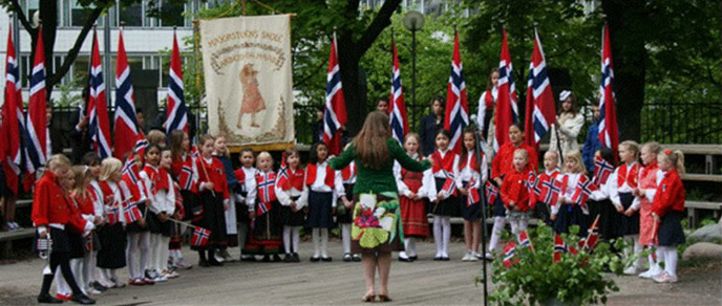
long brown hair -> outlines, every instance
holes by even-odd
[[[358,158],[364,166],[374,169],[380,169],[389,160],[389,152],[386,142],[391,136],[391,132],[389,124],[389,118],[385,113],[378,111],[373,111],[367,116],[362,128],[358,135],[353,139],[353,145],[355,146]]]
[[[170,134],[169,140],[171,153],[171,157],[173,161],[180,160],[182,155],[182,154],[186,153],[183,147],[183,142],[185,137],[185,133],[181,130],[173,130]]]

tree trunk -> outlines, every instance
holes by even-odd
[[[641,28],[646,26],[645,23],[652,22],[649,18],[649,13],[643,1],[606,0],[601,3],[609,25],[615,78],[614,83],[614,90],[616,98],[617,114],[620,135],[620,140],[632,139],[639,140],[641,135],[641,113],[645,95],[645,86],[646,64],[648,54],[645,48],[646,41]]]
[[[364,94],[363,85],[360,81],[360,66],[359,68],[360,57],[354,48],[354,44],[351,39],[351,32],[343,33],[338,39],[338,46],[339,50],[338,54],[343,88],[347,108],[348,120],[346,128],[351,135],[355,135],[360,129],[366,111],[366,97]]]
[[[42,22],[42,32],[44,45],[45,59],[46,79],[52,79],[55,72],[53,63],[54,61],[53,53],[57,30],[57,20],[58,12],[57,1],[41,1],[40,10],[40,18]],[[46,82],[46,89],[48,93],[48,99],[50,98],[50,94],[52,91],[55,84],[51,82]]]

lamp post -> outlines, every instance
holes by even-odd
[[[412,105],[416,106],[416,96],[415,92],[416,86],[416,32],[422,28],[424,24],[424,16],[420,13],[416,11],[409,11],[404,17],[403,23],[406,29],[412,32],[412,53],[411,51],[412,59],[412,85],[411,89],[412,101]],[[416,111],[414,111],[413,118],[416,123]]]

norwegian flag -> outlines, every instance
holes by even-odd
[[[2,163],[5,174],[6,184],[10,187],[14,194],[18,194],[18,176],[20,173],[20,167],[22,159],[22,146],[19,135],[24,135],[25,133],[22,98],[21,95],[21,86],[19,75],[19,71],[12,34],[13,32],[11,27],[9,27],[8,34],[6,60],[6,71],[4,95],[5,102],[2,107],[1,124],[3,133],[0,137],[7,142],[0,150],[4,150],[5,160],[0,161]]]
[[[537,176],[533,171],[529,171],[527,180],[524,183],[530,195],[531,193],[536,194],[538,195],[541,191],[538,187],[539,180]]]
[[[463,66],[459,50],[459,36],[457,31],[455,34],[453,55],[451,66],[451,72],[447,87],[447,91],[446,108],[444,122],[444,129],[450,132],[451,136],[449,144],[449,148],[457,154],[461,152],[463,132],[464,128],[469,125],[467,91],[463,74]]]
[[[289,184],[288,167],[286,161],[287,157],[285,152],[283,152],[282,155],[281,161],[281,165],[278,172],[277,178],[277,182],[278,186],[285,190],[289,189]]]
[[[27,172],[32,174],[46,163],[48,157],[49,149],[48,137],[46,123],[47,125],[46,104],[47,94],[45,84],[45,56],[44,51],[43,35],[38,35],[35,56],[30,81],[30,96],[27,110],[24,141],[25,147],[26,168]],[[41,25],[36,33],[43,33]]]
[[[446,178],[443,185],[442,186],[442,190],[447,196],[451,196],[455,194],[456,188],[455,178],[453,174],[447,171],[442,172]]]
[[[584,214],[589,214],[589,209],[587,203],[587,201],[592,192],[594,188],[592,181],[587,178],[587,176],[582,174],[579,179],[575,188],[574,195],[573,193],[572,199],[576,204],[580,206]]]
[[[340,128],[346,125],[347,121],[347,115],[344,95],[342,85],[340,69],[338,62],[336,36],[334,34],[331,46],[328,65],[327,74],[326,97],[324,115],[324,127],[323,142],[329,147],[329,154],[336,155],[340,153],[341,149],[341,133]]]
[[[598,241],[599,237],[599,222],[600,216],[598,215],[590,227],[586,239],[584,239],[584,244],[583,249],[588,250],[593,250],[595,247]]]
[[[203,247],[207,246],[210,237],[212,232],[208,229],[199,226],[195,226],[193,232],[192,236],[191,241],[192,246],[197,247]]]
[[[524,230],[520,232],[517,238],[518,238],[519,244],[521,246],[531,248],[529,249],[533,250],[533,246],[528,234],[528,230]]]
[[[106,218],[107,219],[109,224],[113,225],[119,221],[119,208],[116,206],[111,206],[113,207],[106,206],[104,210],[105,210]]]
[[[173,43],[169,71],[168,92],[166,120],[164,126],[166,129],[166,133],[169,134],[174,130],[182,130],[187,133],[189,132],[188,115],[188,110],[184,101],[184,93],[183,74],[180,54],[175,31],[174,29],[173,39]]]
[[[615,161],[618,156],[617,152],[619,143],[618,134],[618,129],[616,111],[616,103],[613,88],[614,77],[612,59],[611,45],[608,25],[605,24],[603,30],[602,48],[601,57],[601,82],[599,90],[600,94],[599,104],[600,116],[598,130],[598,137],[602,146],[612,149],[614,153]]]
[[[257,216],[261,216],[267,213],[271,210],[271,204],[266,202],[259,202],[257,205],[256,214]]]
[[[110,157],[112,153],[111,148],[110,127],[105,90],[106,89],[102,72],[102,65],[97,38],[97,32],[94,30],[92,47],[91,52],[91,65],[89,77],[90,79],[90,90],[88,99],[88,111],[90,115],[89,122],[89,135],[91,139],[94,150],[102,159]],[[123,137],[116,136],[116,139],[122,139]]]
[[[133,184],[137,183],[138,179],[137,172],[138,174],[138,166],[134,157],[130,156],[125,162],[123,166],[121,171],[123,175],[128,175]]]
[[[400,75],[400,67],[397,50],[395,42],[392,37],[392,51],[393,55],[392,64],[392,69],[390,105],[390,125],[392,132],[392,137],[400,143],[402,143],[405,136],[409,130],[406,106],[404,100]]]
[[[141,220],[143,217],[142,213],[139,208],[138,209],[137,203],[129,203],[128,205],[123,208],[123,211],[125,219],[128,224],[134,222]]]
[[[190,190],[192,186],[193,179],[193,171],[192,167],[187,165],[183,165],[181,171],[181,177],[180,181],[183,182],[182,190]]]
[[[512,241],[510,241],[504,246],[503,251],[503,264],[506,268],[510,268],[511,267],[519,261],[519,259],[515,257],[516,248],[516,244]]]
[[[549,130],[551,125],[555,122],[555,103],[551,85],[549,79],[544,54],[538,33],[535,29],[535,35],[534,46],[530,62],[526,100],[525,127],[525,139],[528,145],[537,146]]]
[[[275,180],[275,174],[271,172],[272,173],[264,173],[260,172],[257,174],[257,178],[259,181],[257,186],[258,190],[258,198],[260,203],[270,203],[276,200],[276,197],[274,188]]]
[[[593,177],[593,185],[600,186],[606,183],[609,177],[614,170],[613,166],[601,157],[597,156],[595,159],[595,165]]]
[[[562,190],[562,183],[557,180],[552,178],[548,181],[545,181],[541,183],[545,188],[544,192],[541,197],[543,198],[543,202],[549,205],[556,205]]]
[[[560,261],[561,261],[562,254],[567,252],[568,251],[567,246],[562,237],[557,233],[554,238],[554,239],[553,262],[556,263]]]
[[[476,183],[475,179],[472,179],[469,183],[468,193],[467,200],[467,204],[466,202],[467,207],[468,207],[475,204],[480,202],[480,193],[479,188],[473,187]]]
[[[515,88],[515,84],[513,76],[513,68],[507,40],[507,34],[505,30],[502,30],[502,40],[499,66],[498,95],[494,121],[495,127],[495,139],[493,147],[494,151],[498,151],[501,146],[509,141],[509,128],[511,125],[519,122],[518,108],[517,103],[517,94]]]
[[[498,188],[488,181],[485,184],[485,192],[488,203],[488,205],[493,205],[497,198],[499,194]]]
[[[137,152],[141,152],[147,144],[138,132],[138,125],[136,117],[135,100],[132,82],[130,66],[128,65],[122,30],[119,33],[116,66],[116,75],[115,79],[116,89],[116,109],[114,123],[115,121],[115,156],[120,159],[130,158],[130,153]]]

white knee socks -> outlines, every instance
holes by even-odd
[[[404,255],[407,257],[412,257],[417,255],[416,250],[415,238],[410,237],[404,239],[404,249],[405,247]],[[402,257],[401,254],[400,257]]]
[[[300,241],[300,234],[301,226],[295,226],[291,228],[292,242],[292,253],[298,253]]]
[[[322,228],[320,229],[321,257],[324,257],[322,258],[328,257],[327,251],[328,235],[328,229],[326,228]]]
[[[126,250],[126,256],[130,279],[135,279],[144,278],[144,271],[149,267],[149,244],[150,236],[149,232],[143,232],[139,233],[128,233],[128,244]],[[114,271],[110,272],[114,274]]]
[[[285,254],[290,254],[291,252],[291,232],[292,230],[291,226],[284,226],[283,229],[283,241]]]
[[[351,253],[351,224],[349,223],[342,223],[341,225],[342,239],[343,250],[344,254],[348,254]]]
[[[667,246],[663,247],[659,247],[658,250],[663,254],[665,265],[664,271],[669,275],[673,277],[677,277],[676,273],[677,269],[678,255],[676,247],[672,246]]]
[[[488,251],[492,253],[496,250],[498,243],[501,237],[502,232],[504,228],[506,219],[505,217],[494,217],[494,222],[492,230],[492,234],[490,240],[488,248]]]
[[[443,241],[442,220],[441,222],[442,217],[434,215],[433,218],[433,234],[436,247],[436,253],[435,257],[441,257],[443,252]]]
[[[448,250],[450,239],[451,234],[451,230],[450,217],[442,217],[441,219],[442,223],[443,239],[442,252],[442,256],[445,257],[449,257],[448,254]]]
[[[314,247],[314,253],[313,257],[317,258],[320,257],[320,228],[312,228],[312,239]]]
[[[283,231],[283,237],[284,249],[286,254],[297,253],[298,251],[298,246],[300,242],[300,232],[301,226],[284,226]],[[318,240],[314,237],[314,247],[316,247],[315,240]]]
[[[169,247],[170,237],[162,236],[161,234],[160,239],[160,244],[158,245],[159,251],[159,257],[157,262],[158,270],[160,272],[165,271],[169,270],[168,269]]]

